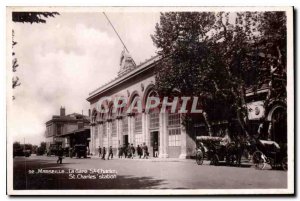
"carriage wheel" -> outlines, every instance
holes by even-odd
[[[196,162],[198,165],[202,165],[203,163],[203,156],[200,154],[196,154]]]
[[[262,152],[260,151],[255,151],[253,155],[253,163],[254,163],[256,168],[259,169],[263,170],[264,169],[266,165],[266,161],[264,157]]]
[[[288,161],[287,157],[284,157],[281,164],[284,171],[285,169],[285,171],[288,170]]]
[[[212,161],[214,162],[212,164],[216,166],[220,165],[219,164],[219,158],[217,154],[216,153],[213,157]]]

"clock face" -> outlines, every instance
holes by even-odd
[[[254,112],[255,110],[255,115],[259,115],[260,113],[260,108],[256,106]]]
[[[249,120],[256,120],[260,118],[264,115],[264,109],[263,102],[261,101],[255,101],[257,102],[252,102],[247,104],[248,112],[248,116]]]

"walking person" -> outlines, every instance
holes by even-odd
[[[102,150],[100,146],[99,145],[98,150],[99,157],[101,157],[101,154]]]
[[[132,160],[135,155],[135,149],[133,145],[132,143],[130,148],[131,150],[131,159],[132,157]]]
[[[156,141],[153,147],[154,157],[157,158],[158,156],[158,145]]]
[[[111,145],[109,148],[109,152],[108,159],[109,160],[110,156],[112,160],[113,156],[113,150]]]
[[[105,146],[104,148],[103,146],[102,159],[103,160],[105,160],[106,150]]]
[[[137,148],[137,153],[140,159],[142,156],[142,150],[141,146],[138,145]]]
[[[90,155],[90,151],[89,146],[86,146],[86,155]]]
[[[144,153],[143,158],[149,159],[148,158],[148,148],[146,144],[144,142],[143,145],[143,155]]]
[[[130,143],[127,148],[127,157],[130,158],[132,157],[132,151]]]
[[[127,145],[124,145],[123,147],[124,157],[127,158],[128,153],[127,149]]]
[[[62,164],[63,155],[63,151],[61,146],[59,146],[59,148],[57,152],[57,154],[58,158],[57,163]]]
[[[123,152],[123,147],[120,145],[118,148],[118,157],[121,158],[122,158]]]

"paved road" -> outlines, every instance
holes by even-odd
[[[143,159],[121,159],[107,160],[103,161],[98,158],[78,159],[72,159],[68,158],[64,159],[63,164],[56,164],[56,157],[36,156],[31,156],[30,158],[18,157],[14,158],[14,189],[112,189],[238,189],[275,188],[287,188],[287,172],[279,170],[257,170],[252,167],[237,167],[215,166],[205,165],[199,166],[192,160],[177,161],[179,160],[158,161]],[[83,173],[84,170],[90,170],[86,173]],[[98,171],[110,171],[110,173],[104,172]],[[53,171],[59,171],[54,174]]]

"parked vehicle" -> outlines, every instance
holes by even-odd
[[[87,158],[87,146],[83,144],[76,144],[73,148],[73,153],[72,155],[78,158],[84,157],[82,158]]]
[[[198,146],[196,152],[196,162],[198,165],[202,165],[203,164],[203,160],[210,160],[210,164],[213,165],[219,165],[220,160],[221,161],[225,161],[226,157],[226,146],[221,143],[221,141],[224,139],[220,137],[202,136],[198,136],[197,138],[197,142]]]
[[[247,148],[249,146],[247,141],[244,141],[238,138],[237,137],[236,141],[231,141],[231,140],[227,134],[226,136],[222,137],[202,136],[198,136],[197,138],[197,142],[198,146],[196,152],[196,161],[198,165],[202,165],[204,159],[209,160],[211,165],[219,165],[221,161],[227,165],[235,165],[240,166],[241,164],[241,159],[244,152]]]
[[[59,144],[50,144],[50,145],[47,152],[47,156],[56,155],[57,155],[58,150],[59,146]]]
[[[14,149],[13,152],[13,157],[17,156],[21,156],[30,157],[31,155],[31,151],[30,150],[18,149]]]
[[[256,145],[256,150],[253,154],[252,158],[253,162],[254,163],[256,168],[259,169],[263,170],[266,166],[266,164],[269,164],[272,168],[273,169],[280,167],[284,170],[288,170],[288,164],[287,151],[286,146],[282,145],[282,147],[278,146],[280,145],[274,141],[268,140],[257,140]]]

